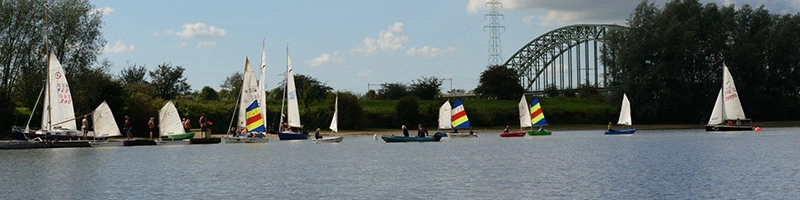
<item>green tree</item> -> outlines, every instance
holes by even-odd
[[[363,97],[363,99],[368,100],[376,99],[377,98],[377,94],[375,90],[369,90]]]
[[[379,99],[388,100],[392,100],[399,99],[406,96],[409,96],[409,94],[407,86],[401,83],[386,83],[381,85],[381,87],[378,92],[377,97]]]
[[[304,75],[296,74],[294,78],[296,84],[296,88],[299,93],[298,98],[302,101],[303,107],[307,109],[312,102],[316,101],[325,100],[326,96],[332,89],[332,88],[312,77]]]
[[[338,127],[341,129],[364,130],[366,123],[365,114],[363,109],[359,103],[357,95],[350,92],[338,92],[339,103],[338,101],[339,110]],[[329,104],[332,111],[335,108],[333,108],[336,95],[332,94],[333,98],[329,98],[328,106]]]
[[[507,68],[504,66],[498,65],[489,67],[487,70],[481,73],[479,86],[473,91],[477,94],[487,98],[508,100],[517,98],[524,92],[524,88],[520,84],[518,73],[513,69]]]
[[[155,89],[156,95],[157,96],[163,99],[173,99],[179,95],[190,91],[190,85],[186,82],[186,78],[182,76],[185,69],[181,66],[177,66],[173,67],[170,63],[163,63],[157,67],[154,71],[150,71],[149,74],[152,80],[152,84]]]
[[[44,5],[44,1],[0,1],[0,47],[0,91],[0,114],[1,118],[10,119],[11,110],[16,106],[33,107],[34,101],[39,94],[43,85],[42,81],[45,77],[45,59],[48,53],[54,53],[63,65],[72,90],[83,90],[83,86],[75,74],[96,70],[91,67],[100,53],[105,42],[100,31],[102,27],[102,16],[96,12],[92,12],[94,6],[90,4],[88,0],[62,0],[49,2],[49,10]],[[0,120],[0,128],[4,129],[9,128],[11,120]],[[49,45],[45,44],[45,35],[43,31],[47,26]],[[45,21],[46,14],[49,18],[47,25]]]
[[[413,81],[409,88],[411,93],[418,97],[419,99],[424,100],[433,100],[440,92],[440,88],[442,84],[442,80],[433,76],[429,77],[424,77],[424,76],[419,79]]]
[[[130,65],[130,62],[128,67],[121,70],[118,78],[120,82],[124,84],[139,83],[144,83],[148,82],[146,80],[147,70],[144,65],[140,66],[135,63],[131,64]]]
[[[214,101],[220,100],[217,92],[212,88],[208,86],[206,86],[202,88],[201,91],[199,95],[199,99],[209,101],[213,100]]]
[[[415,124],[419,122],[418,118],[419,116],[419,106],[418,102],[416,98],[412,96],[406,96],[401,98],[396,104],[395,109],[397,120],[395,120],[398,124],[394,124],[394,127],[398,127],[401,125],[405,125],[413,128]]]

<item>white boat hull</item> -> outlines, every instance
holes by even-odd
[[[343,137],[341,136],[338,136],[334,137],[324,137],[320,139],[313,139],[311,140],[315,143],[340,143],[343,139]]]

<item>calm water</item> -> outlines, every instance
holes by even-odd
[[[766,128],[761,132],[711,133],[700,130],[642,130],[631,136],[604,136],[601,131],[561,131],[545,137],[499,138],[498,134],[482,134],[476,139],[444,139],[439,143],[411,143],[389,144],[373,140],[372,136],[346,137],[342,144],[314,144],[309,141],[271,141],[266,144],[229,144],[203,145],[12,150],[0,151],[0,193],[3,199],[318,199],[557,199],[794,199],[800,196],[800,128]]]

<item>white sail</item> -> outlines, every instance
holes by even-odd
[[[724,108],[724,103],[722,98],[723,94],[723,90],[720,90],[718,94],[717,98],[715,102],[715,105],[709,118],[709,120],[708,124],[710,125],[714,125],[722,123],[724,118],[723,113],[724,111],[723,106]]]
[[[242,129],[246,127],[247,120],[246,115],[246,109],[252,102],[258,98],[258,85],[256,81],[255,73],[251,67],[248,59],[246,58],[245,70],[244,72],[243,83],[241,87],[241,93],[239,105],[239,109],[237,123],[237,127]]]
[[[286,82],[286,86],[287,110],[287,122],[289,126],[294,127],[300,127],[301,123],[299,113],[298,100],[298,96],[295,85],[293,74],[293,68],[287,47],[287,63]]]
[[[172,101],[168,101],[159,111],[159,136],[167,136],[172,135],[183,134],[186,132],[183,128],[183,124],[180,117],[178,112]]]
[[[338,94],[335,101],[334,113],[333,116],[331,123],[332,124],[328,127],[334,132],[337,132],[338,134]]]
[[[747,119],[742,108],[734,81],[728,69],[728,67],[723,64],[723,91],[724,111],[723,113],[724,119]]]
[[[624,125],[628,125],[628,126],[632,125],[631,112],[630,107],[630,103],[628,99],[626,94],[623,94],[623,98],[620,113],[619,119],[617,124]]]
[[[448,99],[447,101],[443,103],[439,110],[438,124],[438,128],[441,129],[450,129],[452,128],[451,117],[451,111],[452,109]]]
[[[122,135],[111,110],[104,100],[93,112],[92,117],[94,128],[94,138],[105,137],[109,137],[120,136]]]
[[[266,83],[265,74],[265,50],[264,45],[265,47],[265,41],[263,41],[262,44],[262,52],[260,70],[260,78],[258,81],[258,87],[257,91],[258,95],[258,102],[259,102],[261,106],[260,106],[262,118],[265,123],[267,122],[266,101],[266,92],[265,81]]]
[[[531,127],[531,118],[529,108],[527,102],[527,101],[524,95],[523,94],[520,101],[518,104],[519,115],[520,123],[520,127],[524,128],[529,127]]]
[[[59,127],[71,130],[77,130],[76,126],[74,110],[69,86],[62,66],[55,55],[51,53],[49,56],[47,87],[43,106],[42,129],[47,130],[53,130],[53,127]],[[50,110],[48,112],[48,106]]]

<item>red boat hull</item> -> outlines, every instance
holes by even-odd
[[[500,134],[500,137],[523,137],[526,133],[526,131],[519,131],[517,132],[505,132]]]

